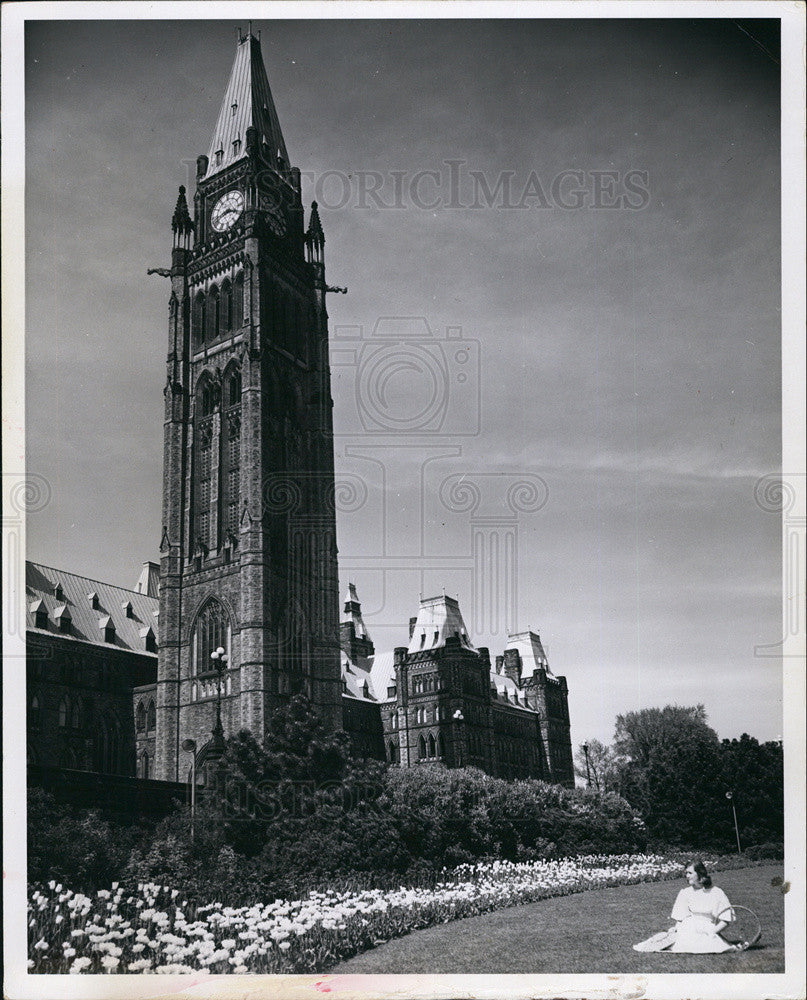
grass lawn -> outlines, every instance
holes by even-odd
[[[377,947],[335,967],[330,972],[407,974],[427,971],[434,974],[601,973],[775,973],[784,971],[783,895],[771,880],[783,874],[781,865],[717,872],[715,879],[733,903],[754,909],[762,924],[762,940],[748,952],[700,955],[633,952],[631,945],[670,925],[669,916],[677,890],[686,887],[685,879],[592,891],[515,907],[422,930]]]

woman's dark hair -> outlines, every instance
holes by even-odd
[[[703,861],[699,860],[691,862],[691,866],[704,888],[710,888],[712,885],[712,880]]]

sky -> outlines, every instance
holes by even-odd
[[[457,595],[474,643],[502,652],[506,626],[540,632],[554,673],[567,676],[573,742],[611,740],[616,715],[643,707],[703,703],[719,736],[775,739],[782,731],[781,661],[754,651],[781,639],[781,520],[755,502],[755,483],[781,466],[780,157],[778,37],[769,25],[729,21],[255,21],[289,156],[304,173],[304,200],[318,199],[325,233],[328,281],[349,291],[329,295],[337,478],[345,487],[337,522],[341,588],[354,579],[378,651],[405,643],[421,595]],[[28,472],[48,479],[52,500],[27,518],[28,559],[131,587],[143,561],[159,556],[164,365],[167,348],[167,281],[145,270],[170,264],[170,220],[180,183],[192,190],[196,155],[207,152],[235,52],[236,21],[87,21],[28,23],[26,44],[26,440]],[[484,562],[474,542],[510,534],[516,542],[515,587],[507,589],[502,561]]]

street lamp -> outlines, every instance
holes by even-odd
[[[217,710],[216,723],[213,732],[214,740],[223,744],[223,729],[221,721],[221,699],[222,677],[227,667],[228,657],[223,647],[219,646],[215,651],[211,653],[211,659],[214,667],[217,673]]]
[[[589,746],[587,742],[583,742],[582,749],[584,753],[586,765],[587,781],[587,787],[590,788],[591,781],[590,776],[589,753]]]
[[[738,853],[741,853],[741,847],[736,810],[733,799],[733,792],[728,790],[725,794],[726,798],[730,801],[732,809],[737,843]]]
[[[458,766],[463,766],[464,762],[461,731],[460,731],[459,726],[464,720],[464,716],[461,709],[459,707],[453,714],[453,720],[457,723],[458,735],[456,738],[457,762]]]
[[[192,754],[191,761],[191,785],[190,794],[191,816],[191,838],[193,844],[195,831],[195,815],[196,793],[196,753],[197,743],[192,739],[188,738],[183,741],[181,745],[183,751],[187,752]]]

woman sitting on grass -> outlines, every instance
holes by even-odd
[[[703,861],[689,863],[685,873],[689,886],[679,892],[672,910],[671,917],[677,924],[632,947],[638,951],[668,951],[681,953],[715,953],[744,950],[747,944],[730,944],[719,935],[731,918],[731,905],[723,890],[714,885]]]

